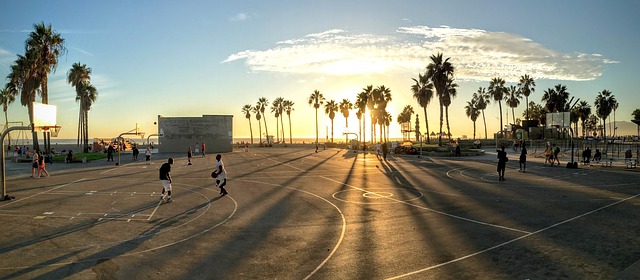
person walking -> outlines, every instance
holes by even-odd
[[[500,150],[497,151],[498,164],[497,165],[497,170],[499,177],[499,181],[503,181],[505,180],[504,176],[506,167],[506,162],[508,161],[507,154],[505,151],[505,147],[506,146],[502,145]]]
[[[45,158],[42,153],[42,152],[38,153],[34,153],[34,155],[37,154],[38,156],[38,177],[40,177],[43,175],[42,173],[46,174],[47,177],[50,176],[48,172],[45,167]]]
[[[560,150],[560,149],[554,142],[553,147],[553,158],[557,163],[558,167],[560,164],[559,157],[558,157]],[[553,166],[553,162],[552,160],[552,164]]]
[[[524,141],[521,146],[521,151],[519,159],[519,172],[525,173],[526,167],[527,150],[525,146]]]
[[[152,154],[151,150],[149,146],[147,146],[145,153],[145,159],[147,164],[150,164],[151,154]]]
[[[107,149],[107,161],[109,161],[113,162],[113,154],[115,151],[115,150],[112,144],[109,144],[108,148]]]
[[[163,186],[162,193],[161,200],[166,202],[168,203],[172,202],[172,186],[171,188],[172,179],[170,174],[171,170],[171,166],[173,163],[173,159],[169,158],[167,162],[163,164],[162,165],[159,170],[159,179],[160,179]]]
[[[206,155],[205,150],[206,152],[206,147],[205,142],[202,142],[201,145],[202,157],[205,157]]]
[[[199,146],[197,141],[194,146],[194,150],[196,156],[197,155],[199,154]]]
[[[191,147],[189,147],[187,153],[188,161],[188,165],[192,165],[191,159],[192,157],[192,152]]]
[[[215,171],[216,185],[220,188],[220,192],[221,196],[228,194],[227,190],[225,188],[227,180],[227,176],[226,169],[225,169],[223,161],[221,159],[221,154],[217,154],[216,157],[217,162],[216,165]]]
[[[35,153],[33,158],[32,165],[32,176],[33,178],[37,178],[40,176],[36,177],[36,175],[37,171],[38,173],[39,159],[38,155],[39,154]]]
[[[545,154],[545,160],[544,165],[546,166],[548,162],[549,163],[552,165],[553,165],[552,156],[552,151],[551,146],[547,144],[546,147],[544,154]]]

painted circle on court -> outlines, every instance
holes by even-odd
[[[364,204],[386,204],[406,202],[418,199],[424,196],[424,194],[417,190],[398,188],[375,188],[371,189],[352,189],[336,192],[331,196],[335,199],[349,203]]]

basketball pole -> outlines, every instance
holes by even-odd
[[[2,197],[0,197],[0,200],[7,200],[12,199],[7,195],[6,184],[6,176],[5,157],[5,153],[4,140],[6,136],[10,132],[16,130],[32,130],[32,126],[16,126],[14,127],[10,127],[3,132],[0,137],[0,143],[2,143],[0,151],[0,164],[1,174],[0,172],[1,179]]]

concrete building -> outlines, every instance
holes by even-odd
[[[166,152],[171,153],[175,152],[182,153],[186,153],[189,146],[193,150],[197,142],[199,147],[203,141],[206,145],[206,150],[207,154],[230,152],[232,151],[232,145],[233,135],[232,131],[233,115],[204,115],[201,117],[166,117],[158,115],[158,130],[164,134],[158,138],[159,144],[158,148],[160,152]]]

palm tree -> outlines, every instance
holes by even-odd
[[[415,83],[411,88],[414,98],[423,109],[426,127],[426,132],[428,136],[430,132],[427,113],[427,107],[433,98],[433,84],[429,80],[426,74],[424,75],[419,74],[418,79],[412,78]],[[427,143],[430,143],[430,139],[431,138],[427,137]]]
[[[318,110],[325,100],[324,96],[317,90],[313,90],[315,91],[309,96],[308,100],[308,104],[313,106],[315,108],[316,112],[316,144],[316,149],[315,151],[317,154],[318,150]]]
[[[252,106],[249,104],[247,104],[243,106],[241,110],[245,115],[249,123],[250,127],[251,144],[253,144],[253,138],[251,122],[251,118]]]
[[[264,113],[268,105],[268,101],[267,98],[263,97],[258,99],[260,100],[258,101],[256,107],[257,105],[259,109],[263,119],[265,126],[266,140],[266,144],[269,145],[269,136],[266,119],[266,115]]]
[[[482,113],[484,125],[485,133],[485,139],[487,139],[487,133],[486,120],[485,116],[484,111],[489,103],[490,101],[489,97],[486,92],[485,88],[479,87],[478,91],[477,92],[473,94],[474,105],[476,109],[481,111]]]
[[[381,85],[374,90],[375,94],[374,95],[374,99],[376,111],[376,120],[380,127],[380,141],[384,141],[383,136],[383,128],[385,123],[386,115],[386,107],[389,102],[392,101],[391,90],[383,85]]]
[[[369,109],[369,113],[371,121],[370,127],[371,139],[371,143],[375,142],[375,135],[376,113],[377,115],[376,106],[376,95],[379,93],[372,87],[374,86],[370,85],[365,88],[362,89],[368,94],[366,107]]]
[[[581,101],[578,104],[576,108],[578,112],[578,115],[581,121],[582,131],[582,135],[584,138],[586,132],[585,127],[585,123],[589,118],[591,114],[591,108],[590,104],[586,101]]]
[[[613,96],[611,102],[613,112],[613,116],[614,120],[613,125],[613,137],[616,137],[617,128],[616,123],[616,111],[618,108],[619,104],[615,98]]]
[[[447,128],[447,135],[451,136],[449,121],[448,114],[448,108],[451,104],[452,103],[452,99],[456,97],[457,93],[457,89],[458,85],[455,83],[453,78],[448,81],[447,86],[445,93],[442,98],[443,104],[445,108],[445,116]]]
[[[82,121],[84,125],[82,130],[84,134],[83,137],[84,142],[84,146],[83,150],[86,154],[89,150],[88,133],[88,112],[95,101],[96,101],[98,93],[97,89],[87,81],[80,83],[79,90],[77,90],[76,101],[81,103],[81,110],[84,114]]]
[[[604,89],[603,91],[599,92],[596,98],[595,102],[596,112],[599,117],[602,118],[604,124],[604,130],[603,137],[606,145],[606,118],[611,114],[613,108],[612,104],[615,100],[615,98],[611,91]],[[606,150],[606,146],[605,144],[605,152]]]
[[[26,47],[25,49],[27,53],[34,52],[34,57],[33,64],[31,64],[34,75],[37,77],[38,85],[43,104],[48,104],[48,74],[53,70],[54,72],[58,62],[58,57],[66,52],[63,39],[60,34],[53,31],[51,25],[46,26],[43,22],[34,25],[34,31],[31,32],[26,42]],[[47,135],[45,132],[45,150],[50,150],[47,139]],[[34,137],[34,147],[38,146],[36,137]]]
[[[283,125],[282,120],[283,107],[282,103],[284,102],[284,98],[280,97],[277,97],[272,103],[271,112],[275,114],[276,118],[277,129],[276,130],[276,139],[278,143],[280,141],[278,135],[282,135],[282,138],[284,142],[284,130],[280,131],[279,125],[278,122],[278,118],[280,118],[280,128]]]
[[[292,144],[292,137],[291,118],[291,112],[294,111],[293,105],[295,103],[289,100],[284,100],[283,104],[283,108],[286,113],[288,117],[289,122],[290,134],[290,144]]]
[[[525,100],[527,107],[525,110],[525,117],[528,121],[529,119],[529,115],[528,111],[529,109],[528,105],[529,103],[528,99],[529,95],[535,91],[535,86],[536,86],[535,82],[533,78],[526,74],[522,76],[521,76],[519,81],[518,84],[519,91],[524,95],[526,100]]]
[[[386,136],[384,141],[387,142],[388,142],[389,136],[389,127],[393,119],[391,114],[385,110],[382,119],[382,121],[385,127],[386,134],[384,135]]]
[[[333,139],[334,131],[334,120],[336,112],[338,112],[339,108],[339,107],[335,100],[329,100],[325,105],[325,112],[329,117],[331,121],[331,143],[335,142],[334,141]]]
[[[633,116],[633,120],[640,121],[640,109],[635,109],[632,113],[631,115]]]
[[[259,141],[260,145],[262,145],[262,141],[261,124],[260,119],[261,121],[261,113],[260,106],[258,105],[254,106],[256,107],[252,107],[252,111],[255,115],[256,118],[259,124]]]
[[[13,87],[11,83],[7,84],[6,84],[4,88],[0,91],[0,102],[2,105],[5,117],[5,130],[8,129],[8,108],[15,100],[17,95],[17,91],[15,87]],[[11,141],[10,134],[8,134],[8,142],[10,146]]]
[[[515,125],[516,124],[515,115],[514,109],[520,104],[520,96],[521,94],[519,90],[515,86],[511,85],[508,89],[508,94],[506,97],[505,101],[508,106],[512,109],[513,124]]]
[[[23,55],[17,55],[17,59],[11,67],[11,71],[7,77],[12,88],[18,90],[20,94],[21,105],[28,108],[29,123],[33,126],[34,121],[33,108],[33,102],[35,102],[37,90],[40,84],[40,82],[33,69],[36,53],[32,50]],[[37,136],[36,131],[32,129],[33,145],[34,150],[38,150]]]
[[[570,93],[567,90],[566,86],[559,84],[554,87],[555,88],[550,88],[545,91],[541,100],[546,103],[545,108],[550,112],[564,112],[569,110],[568,102]]]
[[[73,64],[71,68],[67,73],[67,82],[73,86],[76,90],[76,98],[84,96],[81,92],[84,83],[90,81],[92,69],[87,67],[86,64],[81,64],[78,62]],[[79,146],[81,142],[84,143],[84,130],[86,119],[84,119],[85,114],[83,106],[85,102],[80,102],[79,119],[78,126],[77,145]]]
[[[436,90],[440,105],[440,121],[439,146],[442,146],[442,138],[443,112],[443,98],[447,91],[447,85],[449,84],[449,80],[453,78],[454,71],[454,67],[449,61],[450,58],[443,59],[443,53],[438,53],[437,55],[433,55],[430,57],[432,62],[428,65],[426,73],[427,79],[432,82]]]
[[[339,108],[342,114],[345,119],[345,123],[347,130],[348,128],[348,119],[350,114],[350,110],[354,109],[353,108],[353,105],[350,100],[349,100],[345,98],[340,102],[339,107]],[[348,134],[345,134],[345,141],[348,145]]]
[[[493,100],[498,102],[500,114],[500,134],[502,137],[503,126],[503,122],[501,102],[504,98],[504,94],[505,94],[507,90],[505,86],[505,82],[502,78],[496,77],[491,80],[488,90],[488,94],[493,98]]]
[[[372,86],[368,86],[368,87],[363,88],[361,92],[357,94],[356,101],[355,107],[356,105],[356,107],[360,113],[359,119],[362,118],[362,122],[360,134],[362,136],[360,137],[363,144],[363,146],[366,141],[365,135],[366,127],[366,118],[365,118],[368,101],[370,95],[370,91],[372,91]]]
[[[411,138],[408,134],[411,128],[411,116],[415,113],[413,107],[410,105],[406,105],[403,110],[398,116],[397,118],[397,122],[401,124],[401,128],[403,123],[408,123],[408,126],[409,130],[403,130],[403,138]],[[407,135],[404,134],[406,133]]]
[[[473,138],[475,141],[476,137],[476,121],[480,113],[480,111],[476,108],[476,104],[475,100],[472,99],[471,101],[467,101],[467,105],[465,106],[465,110],[466,116],[470,118],[473,122],[474,128]]]

